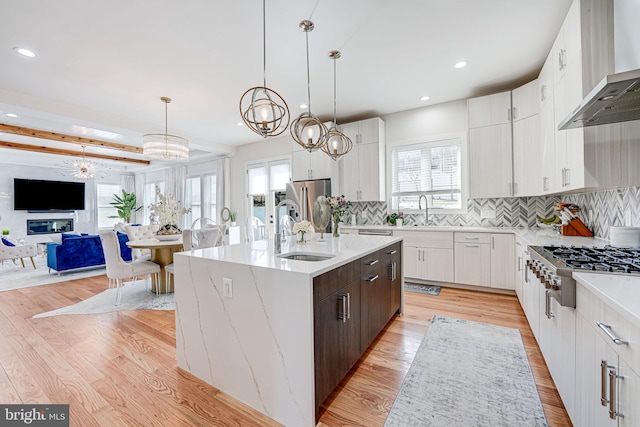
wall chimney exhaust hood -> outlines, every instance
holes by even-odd
[[[640,119],[640,70],[633,70],[609,75],[602,79],[596,86],[585,98],[574,112],[558,125],[558,129],[562,130],[629,121]]]

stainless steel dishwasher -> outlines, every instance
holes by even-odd
[[[391,230],[370,229],[369,229],[359,229],[358,232],[359,235],[368,235],[387,236],[393,236],[393,231]]]

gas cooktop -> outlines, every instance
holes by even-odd
[[[640,274],[640,248],[623,248],[610,246],[600,247],[578,247],[556,246],[544,246],[542,248],[545,253],[562,262],[569,268],[583,270],[603,272],[635,274]]]

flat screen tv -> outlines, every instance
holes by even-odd
[[[85,183],[81,182],[71,182],[38,180],[14,178],[14,210],[22,210],[48,212],[53,212],[81,210],[85,210]]]

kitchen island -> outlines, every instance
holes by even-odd
[[[275,255],[272,241],[261,241],[231,246],[202,249],[175,254],[176,339],[178,366],[242,402],[286,426],[315,426],[320,404],[348,371],[395,312],[402,312],[402,238],[344,235],[321,243],[314,241],[300,246],[291,240],[283,244],[281,256]],[[312,254],[325,260],[309,261],[282,257],[292,253]]]

